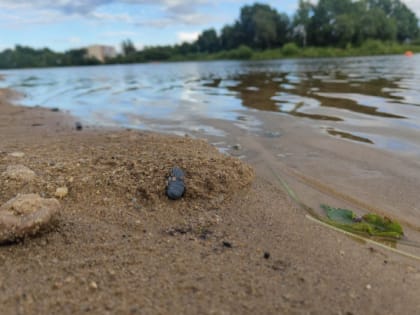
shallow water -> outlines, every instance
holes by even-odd
[[[86,123],[163,131],[183,132],[198,131],[214,135],[223,135],[223,131],[202,121],[210,119],[220,119],[234,122],[238,126],[256,133],[263,128],[263,123],[254,116],[255,111],[267,111],[277,115],[289,115],[292,119],[309,120],[327,135],[350,141],[354,141],[395,151],[402,151],[420,155],[420,145],[415,136],[420,126],[420,54],[410,58],[403,56],[309,59],[250,62],[212,62],[156,63],[150,64],[15,70],[1,72],[7,76],[1,85],[15,89],[27,95],[21,102],[29,106],[57,107],[70,112]]]
[[[0,85],[18,90],[26,96],[20,102],[28,106],[44,106],[70,112],[86,124],[124,127],[174,133],[225,136],[213,143],[221,150],[245,159],[255,165],[264,176],[279,184],[276,178],[281,173],[303,202],[317,210],[322,202],[337,207],[348,207],[363,213],[368,211],[390,216],[404,223],[409,240],[420,246],[420,220],[417,189],[420,185],[419,160],[420,152],[420,54],[410,58],[403,56],[309,59],[250,62],[196,62],[16,70],[0,72],[6,76]],[[393,153],[385,156],[383,150],[363,150],[368,147],[385,149]],[[232,143],[240,143],[237,150],[232,150]]]

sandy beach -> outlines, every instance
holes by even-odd
[[[360,209],[365,205],[389,215],[388,208],[401,207],[401,220],[410,238],[415,240],[420,221],[415,210],[417,177],[413,172],[419,163],[377,150],[322,136],[316,133],[309,134],[297,125],[294,133],[280,138],[253,138],[233,126],[228,141],[241,143],[242,148],[233,154],[247,156],[246,162],[220,153],[209,141],[134,131],[87,128],[76,130],[74,119],[65,113],[39,108],[18,107],[19,100],[11,91],[1,90],[0,95],[0,175],[11,165],[24,165],[35,173],[34,179],[27,181],[0,177],[0,204],[4,203],[19,194],[36,193],[44,197],[54,197],[58,187],[67,187],[68,194],[59,199],[61,207],[56,220],[39,234],[14,243],[0,246],[0,296],[1,314],[343,314],[416,314],[420,308],[420,262],[369,243],[360,242],[307,219],[307,213],[294,202],[279,183],[274,174],[282,174],[291,184],[305,203],[315,207],[323,193],[332,202],[339,200]],[[166,177],[175,164],[185,169],[187,192],[181,200],[171,202],[165,195]],[[271,156],[272,150],[278,150],[279,156]],[[390,171],[390,165],[398,165],[398,169]]]

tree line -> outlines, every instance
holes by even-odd
[[[359,45],[370,39],[389,41],[409,42],[418,39],[420,34],[417,16],[400,0],[319,0],[317,4],[313,4],[308,1],[300,0],[297,11],[291,19],[284,13],[279,13],[268,5],[258,3],[242,7],[238,20],[232,24],[224,26],[219,34],[213,29],[204,30],[195,42],[190,45],[190,50],[195,51],[211,53],[216,51],[233,49],[245,45],[253,49],[267,49],[275,47],[280,47],[289,42],[293,42],[300,46],[336,46]]]
[[[48,48],[36,49],[19,45],[16,45],[14,49],[7,49],[0,53],[0,68],[6,69],[15,68],[42,67],[67,66],[80,65],[95,65],[100,63],[96,58],[88,58],[86,54],[86,49],[75,49],[67,51],[64,53],[58,53],[53,51]]]
[[[148,47],[138,51],[130,40],[123,41],[121,54],[114,58],[106,60],[107,63],[131,63],[152,61],[205,59],[206,55],[213,55],[217,58],[244,59],[250,58],[254,51],[263,51],[283,47],[284,51],[293,54],[298,48],[313,47],[334,47],[345,48],[358,47],[369,41],[375,40],[392,43],[418,43],[420,34],[418,17],[400,0],[319,0],[316,5],[306,0],[300,0],[295,14],[290,17],[286,14],[280,12],[266,4],[258,3],[242,6],[238,19],[231,24],[226,25],[218,32],[213,28],[202,31],[195,42],[172,45]],[[17,46],[13,49],[8,49],[0,53],[0,68],[84,65],[100,64],[98,60],[86,57],[86,50],[82,49],[69,50],[63,53],[56,53],[47,48],[37,50],[29,47]]]

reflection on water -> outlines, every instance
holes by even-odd
[[[327,128],[327,131],[330,135],[334,136],[338,136],[342,138],[365,143],[373,144],[373,140],[372,142],[370,139],[352,134],[347,132],[337,130],[333,128]]]
[[[380,128],[384,128],[391,133],[403,131],[408,134],[420,128],[420,55],[410,58],[399,56],[330,59],[310,59],[255,62],[199,62],[63,68],[3,71],[7,79],[0,84],[22,91],[26,95],[25,104],[30,106],[58,107],[71,112],[88,122],[106,125],[121,125],[133,128],[147,128],[189,130],[198,126],[205,119],[220,119],[227,120],[249,130],[255,130],[259,125],[255,118],[237,122],[238,115],[252,116],[255,111],[265,111],[300,119],[308,119],[321,128],[327,128],[328,134],[350,140],[378,145],[385,143]],[[205,132],[213,132],[215,128],[208,126],[201,126]],[[360,128],[365,129],[360,133],[367,136],[357,137]],[[167,121],[165,127],[156,121]],[[401,139],[401,143],[411,142],[406,139]]]
[[[302,117],[320,120],[325,120],[340,121],[340,117],[334,117],[325,115],[305,113],[303,110],[310,107],[317,107],[321,104],[315,99],[308,98],[306,94],[293,93],[294,89],[292,84],[286,79],[287,74],[267,74],[258,72],[256,73],[249,73],[237,76],[235,80],[239,82],[237,85],[228,87],[229,91],[236,92],[237,97],[241,100],[243,106],[259,110],[286,113],[298,117]],[[218,79],[219,83],[222,80]]]
[[[293,76],[288,73],[270,73],[253,72],[240,75],[234,79],[241,83],[229,89],[237,93],[244,106],[260,110],[287,113],[294,116],[322,120],[342,121],[341,117],[325,115],[308,113],[307,111],[316,108],[328,107],[347,110],[358,113],[391,118],[404,118],[406,117],[385,111],[389,110],[384,105],[387,99],[402,101],[403,97],[391,95],[392,89],[399,87],[395,82],[381,78],[376,78],[359,83],[353,78],[340,72],[335,74],[337,79],[333,76],[321,75],[316,75],[312,72],[302,73],[300,77]],[[366,102],[370,96],[376,97],[376,102]]]

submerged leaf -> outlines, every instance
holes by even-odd
[[[401,226],[398,222],[392,220],[386,217],[382,217],[375,214],[367,214],[362,217],[364,221],[370,224],[374,229],[374,233],[377,235],[387,236],[398,235],[399,237],[403,235],[403,230]]]
[[[322,208],[326,211],[327,217],[335,222],[345,224],[353,224],[354,222],[355,215],[354,214],[351,210],[338,208],[334,208],[327,205],[321,205]]]
[[[360,218],[356,215],[351,210],[331,207],[327,205],[320,205],[325,211],[329,221],[328,223],[345,230],[355,233],[365,233],[371,236],[401,238],[404,234],[401,225],[396,221],[392,221],[391,219],[374,214],[367,214]]]

